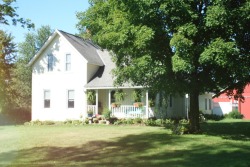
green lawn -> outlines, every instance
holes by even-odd
[[[210,122],[201,125],[205,133],[201,135],[185,135],[181,136],[171,135],[169,130],[159,127],[133,126],[82,125],[76,126],[65,125],[39,126],[0,126],[0,166],[135,166],[162,166],[167,167],[171,166],[182,167],[210,167],[214,166],[227,167],[233,166],[238,167],[250,167],[250,122],[244,121],[228,121]]]

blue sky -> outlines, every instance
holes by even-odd
[[[21,17],[26,19],[30,19],[34,23],[36,28],[40,28],[43,25],[49,25],[53,29],[59,29],[73,34],[77,33],[76,25],[78,21],[76,17],[76,12],[85,11],[89,7],[88,0],[17,0],[12,6],[18,7],[17,14]],[[24,35],[29,32],[28,29],[23,29],[20,25],[14,26],[0,25],[0,29],[3,29],[9,33],[10,33],[15,37],[14,42],[17,43],[24,41]]]

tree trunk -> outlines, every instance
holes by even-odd
[[[200,131],[199,114],[199,92],[197,91],[192,91],[190,94],[190,116],[189,114],[190,122],[190,133],[199,133]]]

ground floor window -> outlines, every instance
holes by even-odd
[[[68,108],[74,108],[74,92],[75,94],[74,90],[68,90]]]
[[[44,90],[44,108],[50,108],[50,90]]]

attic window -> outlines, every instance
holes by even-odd
[[[65,67],[66,65],[66,71],[70,71],[71,69],[71,54],[66,54],[66,62]]]
[[[53,66],[54,58],[52,54],[48,54],[48,64],[47,68],[48,66],[48,71],[53,71]]]

